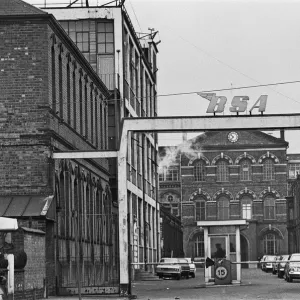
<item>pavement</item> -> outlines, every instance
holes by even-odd
[[[178,280],[170,279],[151,281],[140,281],[132,283],[132,289],[133,299],[144,300],[197,300],[201,299],[210,300],[239,300],[243,299],[252,300],[273,300],[277,299],[284,300],[300,300],[300,280],[295,280],[291,284],[271,273],[266,273],[259,269],[242,269],[242,281],[241,285],[216,285],[206,286],[204,283],[203,269],[200,269],[195,278]],[[98,299],[101,300],[127,300],[131,298],[115,295],[83,295],[81,299],[86,300]],[[49,297],[50,300],[72,300],[79,299],[78,295],[71,297]]]

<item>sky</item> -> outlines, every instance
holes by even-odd
[[[300,20],[299,16],[300,6],[300,0],[294,1],[241,0],[237,1],[221,0],[217,1],[211,0],[125,0],[125,7],[137,32],[149,32],[149,28],[154,28],[157,33],[155,41],[162,41],[157,45],[159,50],[158,61],[158,116],[211,116],[206,111],[209,102],[196,93],[199,92],[271,84],[265,87],[218,91],[216,96],[226,96],[227,104],[224,114],[233,114],[228,111],[233,96],[249,96],[248,111],[261,95],[268,95],[266,110],[265,114],[300,113]],[[290,145],[287,153],[300,153],[299,131],[287,131],[285,136]],[[160,134],[159,144],[174,145],[182,141],[182,133]],[[88,0],[101,3],[110,1],[96,0]],[[277,132],[271,132],[275,136],[279,136]],[[196,134],[189,134],[189,138]]]

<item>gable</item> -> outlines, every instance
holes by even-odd
[[[247,147],[254,148],[270,148],[281,147],[285,148],[288,147],[288,142],[280,138],[277,138],[263,132],[256,130],[244,130],[246,131],[237,130],[227,131],[217,131],[207,132],[200,135],[189,141],[194,149],[205,149],[212,148],[210,149],[221,148],[232,148],[230,149],[239,148],[243,148]]]

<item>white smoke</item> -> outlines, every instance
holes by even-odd
[[[200,156],[201,151],[199,147],[198,146],[195,150],[193,147],[194,143],[195,143],[195,139],[191,139],[193,140],[188,140],[183,142],[183,143],[176,146],[170,146],[164,147],[164,151],[165,151],[160,158],[158,169],[158,171],[160,174],[163,172],[164,168],[169,168],[170,166],[177,165],[180,163],[180,155],[184,155],[185,156],[190,160],[199,158]]]

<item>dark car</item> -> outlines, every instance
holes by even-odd
[[[292,279],[300,279],[300,253],[295,253],[291,255],[290,256],[285,266],[284,276],[286,281],[291,282],[294,280]]]
[[[289,255],[281,255],[278,261],[277,268],[277,274],[278,278],[283,278],[285,267],[287,261],[289,257]]]

